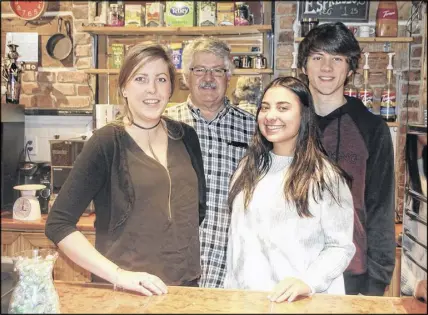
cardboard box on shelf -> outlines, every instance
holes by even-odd
[[[197,22],[196,25],[199,26],[215,26],[216,24],[216,2],[212,1],[203,2],[199,1],[197,1],[196,18]]]
[[[146,16],[145,20],[146,24],[146,26],[150,27],[154,27],[163,26],[164,24],[164,5],[158,2],[149,2],[151,3],[146,3],[146,11],[145,9]]]
[[[110,61],[110,68],[115,69],[119,69],[121,66],[122,65],[125,53],[124,44],[114,43],[115,44],[111,44]]]
[[[218,2],[217,5],[217,25],[222,26],[233,26],[234,24],[234,12],[235,6],[234,2]]]
[[[125,7],[125,26],[143,26],[142,24],[142,20],[141,16],[142,12],[142,8],[141,4],[126,4]]]

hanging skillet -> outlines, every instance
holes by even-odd
[[[72,42],[70,37],[71,29],[70,22],[67,20],[64,22],[66,31],[66,35],[62,33],[62,24],[63,20],[60,16],[58,19],[58,32],[50,37],[46,45],[46,49],[50,57],[57,60],[63,60],[68,57],[72,50]]]

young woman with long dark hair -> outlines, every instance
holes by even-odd
[[[261,290],[271,291],[269,298],[273,301],[280,302],[287,300],[291,302],[298,296],[307,295],[317,292],[345,294],[343,272],[355,253],[355,247],[352,240],[354,216],[352,196],[348,186],[350,179],[327,155],[322,146],[316,121],[312,98],[307,86],[299,80],[291,77],[281,77],[272,81],[265,89],[257,115],[258,126],[248,150],[232,178],[228,204],[232,213],[227,252],[227,270],[225,284],[226,288]]]

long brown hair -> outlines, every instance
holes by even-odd
[[[279,77],[271,82],[264,90],[262,98],[270,88],[279,86],[289,89],[298,96],[301,107],[301,120],[293,160],[287,173],[284,185],[284,193],[285,199],[295,204],[299,217],[313,217],[310,212],[308,199],[310,190],[315,201],[322,200],[322,194],[325,188],[339,205],[338,193],[334,189],[338,180],[344,180],[350,185],[351,178],[333,161],[329,158],[321,142],[320,132],[317,125],[315,112],[312,97],[307,86],[298,79],[291,77]],[[242,160],[235,179],[233,178],[228,200],[228,207],[232,210],[233,202],[239,193],[243,191],[245,209],[249,204],[257,184],[269,170],[272,162],[270,152],[274,145],[265,138],[257,127],[246,154]],[[260,111],[260,105],[257,112],[257,118]]]

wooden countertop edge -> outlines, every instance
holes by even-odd
[[[101,289],[113,289],[113,284],[109,283],[97,283],[89,282],[75,281],[55,280],[54,282],[55,284],[75,286],[88,288]],[[228,291],[231,292],[243,292],[260,293],[267,294],[268,291],[249,290],[237,289],[213,288],[203,287],[192,287],[172,286],[168,286],[168,288],[173,288],[177,289],[184,288],[187,290],[202,290],[208,292]],[[366,299],[381,299],[379,300],[392,299],[399,300],[408,298],[413,300],[413,297],[395,297],[375,296],[353,295],[337,295],[329,294],[329,296],[336,296],[339,298],[346,298],[353,299],[357,298]],[[316,293],[312,296],[325,296],[325,294],[320,293]],[[130,292],[131,294],[135,293]]]
[[[1,214],[1,231],[32,231],[36,232],[40,231],[44,231],[47,215],[43,214],[41,220],[33,221],[23,221],[15,220],[9,217],[4,217],[7,215],[11,216],[11,212],[3,211]],[[88,216],[82,216],[78,222],[76,226],[79,231],[86,232],[91,232],[95,233],[94,222],[95,218],[95,214],[93,213]],[[395,224],[395,233],[396,241],[398,240],[398,236],[402,229],[402,224]],[[399,246],[397,249],[401,249]]]
[[[91,282],[71,281],[55,280],[54,282],[55,284],[75,286],[88,288],[101,289],[113,289],[113,284],[107,283],[95,283]],[[382,300],[389,299],[396,300],[415,299],[412,297],[397,297],[375,296],[351,295],[337,295],[329,294],[329,296],[335,296],[342,299],[356,299],[354,298],[363,299],[370,299],[368,300],[377,299]],[[236,289],[213,288],[197,287],[185,287],[185,290],[202,290],[208,292],[228,291],[229,292],[243,292],[260,293],[267,294],[267,291],[248,290]],[[179,286],[168,286],[168,288],[172,288],[179,289],[184,287]],[[326,294],[316,293],[312,296],[324,296]],[[130,292],[132,294],[136,294],[131,292]]]
[[[47,216],[46,214],[42,214],[42,218],[40,220],[32,221],[24,221],[16,220],[11,217],[11,212],[3,211],[1,214],[1,230],[4,231],[44,231],[46,222]],[[95,214],[91,214],[88,216],[82,216],[79,220],[76,226],[79,231],[90,232],[95,232],[94,224],[95,218]]]

